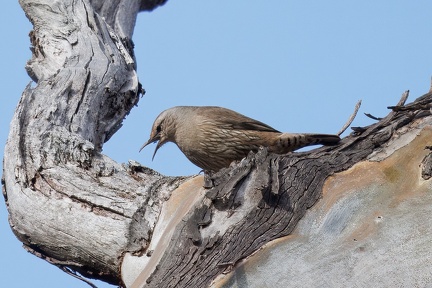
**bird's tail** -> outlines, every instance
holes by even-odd
[[[312,142],[309,145],[319,144],[327,146],[330,146],[335,145],[339,143],[341,139],[340,138],[338,135],[326,134],[302,134],[308,139],[306,140]]]
[[[279,148],[277,153],[281,154],[290,152],[307,146],[314,145],[322,145],[329,146],[338,144],[340,140],[340,136],[329,134],[303,134],[282,133],[279,137],[278,144]]]

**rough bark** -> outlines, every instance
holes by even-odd
[[[393,138],[409,132],[408,126],[413,124],[426,126],[431,124],[430,109],[432,102],[432,94],[428,93],[414,102],[392,113],[374,125],[355,128],[356,132],[345,138],[338,147],[325,147],[308,152],[280,156],[269,154],[264,149],[255,155],[250,155],[238,165],[222,171],[214,176],[215,187],[207,191],[204,199],[192,209],[184,219],[184,223],[176,228],[170,244],[154,272],[146,281],[146,287],[206,287],[217,276],[227,272],[242,260],[270,241],[290,234],[309,208],[313,206],[321,196],[324,182],[329,176],[347,169],[378,151]],[[430,173],[430,155],[423,162],[423,175]],[[145,283],[140,278],[134,287],[139,287],[138,282]]]
[[[364,160],[345,171],[333,174],[325,182],[321,198],[307,212],[288,236],[268,243],[256,253],[237,265],[231,274],[221,275],[212,283],[212,287],[377,287],[427,287],[430,282],[430,274],[429,263],[432,256],[430,241],[432,237],[432,181],[421,178],[422,168],[418,164],[431,153],[423,147],[430,145],[432,137],[431,115],[428,121],[413,121],[395,133],[391,139]]]
[[[121,126],[121,122],[138,101],[140,89],[130,48],[124,45],[131,36],[132,29],[123,29],[121,33],[116,33],[106,22],[101,14],[97,14],[88,1],[29,1],[19,1],[35,29],[30,33],[33,55],[25,68],[37,86],[28,85],[23,94],[11,123],[9,137],[5,148],[3,189],[10,216],[10,223],[14,232],[28,250],[59,266],[66,266],[87,276],[94,277],[113,283],[120,283],[119,269],[123,253],[127,251],[138,253],[147,246],[163,199],[169,197],[169,193],[182,179],[165,177],[151,170],[134,165],[123,167],[100,153],[102,146]],[[148,2],[144,1],[133,5],[119,5],[114,13],[104,9],[113,19],[109,22],[118,27],[123,27],[123,22],[116,22],[120,14],[135,19],[139,6]]]
[[[311,151],[280,156],[270,154],[264,149],[213,176],[214,187],[206,191],[198,185],[184,186],[199,177],[166,177],[136,163],[122,166],[100,153],[103,145],[121,126],[122,120],[139,100],[140,86],[136,75],[131,38],[137,12],[141,10],[150,10],[166,1],[119,1],[114,4],[102,1],[71,0],[67,1],[21,0],[21,5],[34,26],[31,36],[34,56],[27,65],[27,72],[38,85],[26,87],[11,123],[8,141],[5,149],[3,191],[10,215],[10,224],[15,234],[28,250],[54,264],[111,283],[137,287],[203,287],[209,284],[216,276],[229,270],[269,241],[290,234],[298,222],[321,196],[323,183],[330,175],[344,170],[365,159],[414,122],[430,123],[430,111],[432,94],[428,93],[410,105],[404,106],[403,100],[388,116],[371,126],[356,129],[356,133],[344,138],[340,146],[319,148]],[[184,190],[192,197],[170,218],[164,211],[180,188]],[[147,261],[130,277],[120,275],[133,269],[133,260],[124,261],[125,256]],[[423,177],[431,177],[431,154],[422,163]]]

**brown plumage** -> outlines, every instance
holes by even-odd
[[[158,141],[153,157],[159,148],[167,142],[174,142],[190,161],[199,167],[207,171],[217,171],[224,167],[228,167],[232,161],[241,160],[251,151],[257,151],[260,146],[268,147],[269,151],[278,154],[284,154],[303,147],[316,144],[329,145],[336,145],[340,140],[339,136],[324,134],[300,134],[282,133],[263,123],[228,109],[220,107],[206,106],[201,107],[195,106],[177,106],[164,111],[158,116],[153,124],[149,140],[141,147],[140,151],[149,144]]]

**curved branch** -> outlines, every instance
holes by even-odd
[[[33,56],[25,68],[37,84],[34,88],[30,85],[25,89],[11,124],[11,129],[5,151],[3,180],[5,197],[10,216],[10,224],[15,234],[30,251],[52,263],[68,267],[86,276],[95,277],[116,284],[121,282],[119,272],[122,256],[125,252],[140,253],[147,247],[163,201],[182,179],[165,177],[149,169],[143,169],[135,166],[123,167],[100,153],[103,143],[121,127],[122,121],[139,99],[139,85],[133,58],[116,33],[86,0],[53,1],[41,0],[21,0],[20,4],[34,26],[31,36]],[[117,14],[135,16],[138,7],[125,5],[117,8]],[[130,38],[131,30],[117,29],[125,32]]]
[[[406,126],[428,126],[432,120],[429,113],[425,113],[421,110],[400,109],[397,113],[392,112],[378,123],[363,128],[361,134],[355,133],[343,139],[338,147],[324,147],[307,152],[289,154],[282,156],[270,154],[264,149],[255,155],[251,154],[237,165],[219,172],[213,176],[215,187],[207,191],[204,198],[187,214],[182,225],[177,226],[169,246],[152,274],[147,278],[140,274],[130,287],[197,287],[206,287],[219,275],[231,270],[237,263],[249,256],[270,241],[290,234],[309,208],[313,206],[321,196],[324,182],[331,175],[348,169],[357,163],[366,159],[402,133],[410,131]],[[432,103],[432,95],[430,92],[406,107],[417,107],[416,103]]]

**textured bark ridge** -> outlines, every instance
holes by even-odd
[[[265,148],[211,177],[214,187],[208,190],[185,185],[200,178],[186,177],[167,177],[133,162],[122,166],[101,153],[102,146],[121,126],[122,120],[138,102],[141,89],[136,75],[131,36],[138,11],[153,9],[166,1],[118,1],[114,2],[77,0],[62,1],[20,0],[21,5],[34,26],[31,36],[33,56],[25,68],[36,84],[25,89],[12,120],[3,163],[3,192],[8,209],[11,228],[27,250],[69,272],[77,271],[83,275],[116,284],[137,287],[205,287],[218,275],[228,271],[269,241],[290,234],[298,222],[320,197],[323,184],[328,176],[348,168],[379,150],[385,149],[386,142],[410,130],[412,125],[430,125],[431,92],[405,107],[403,99],[387,117],[368,127],[356,128],[353,134],[343,139],[340,145],[280,156],[268,154]],[[186,209],[176,209],[171,220],[165,208],[181,189],[192,196]],[[427,180],[431,174],[431,153],[421,162],[422,177]],[[127,257],[143,262],[142,266],[125,263]],[[129,278],[121,275],[134,269],[140,270]]]

